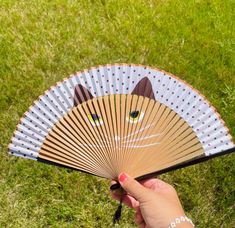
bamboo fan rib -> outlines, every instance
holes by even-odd
[[[202,95],[183,81],[168,73],[148,67],[136,65],[114,64],[83,71],[69,77],[58,83],[44,94],[38,98],[21,119],[9,145],[9,152],[14,155],[40,161],[45,161],[108,178],[116,178],[119,173],[124,171],[136,177],[166,169],[173,166],[205,156],[212,156],[235,147],[231,136],[223,121],[215,110]]]
[[[40,158],[76,168],[88,172],[92,172],[97,175],[109,178],[117,177],[121,171],[126,171],[135,177],[155,171],[173,165],[203,154],[202,146],[192,128],[180,117],[174,112],[163,104],[149,99],[142,96],[132,95],[122,95],[116,94],[92,99],[73,108],[62,118],[55,125],[44,141],[39,154]],[[101,111],[97,107],[103,107],[106,114],[109,118],[102,117]],[[91,115],[95,116],[96,120],[90,118]],[[130,116],[136,114],[135,120]],[[121,133],[121,128],[126,134]],[[152,103],[150,108],[148,103]],[[122,114],[125,118],[120,118]],[[122,103],[127,105],[119,105]]]

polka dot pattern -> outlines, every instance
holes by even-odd
[[[140,80],[146,77],[150,80],[153,90],[155,99],[169,107],[181,116],[193,129],[202,144],[206,156],[207,155],[218,153],[230,148],[234,147],[231,136],[219,115],[206,99],[190,86],[176,77],[160,70],[148,67],[135,65],[115,64],[93,68],[74,74],[60,82],[50,89],[43,95],[39,97],[24,115],[15,132],[9,147],[10,153],[15,155],[32,159],[36,159],[45,138],[52,128],[55,123],[62,117],[73,107],[75,86],[80,84],[88,90],[95,97],[104,96],[110,94],[130,94]]]

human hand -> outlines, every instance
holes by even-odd
[[[136,180],[124,173],[119,174],[119,182],[124,190],[127,192],[123,196],[116,193],[111,193],[113,198],[120,201],[122,197],[122,202],[128,206],[136,210],[135,217],[135,222],[139,227],[144,228],[167,228],[174,219],[185,215],[185,214],[177,194],[174,188],[170,185],[158,179],[153,178],[144,180],[137,182]],[[194,226],[187,222],[179,223],[181,224],[177,224],[177,228],[191,228]],[[116,183],[113,180],[112,184]]]

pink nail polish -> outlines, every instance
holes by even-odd
[[[127,177],[128,176],[124,173],[121,173],[119,176],[119,182],[125,183],[124,182],[126,181]]]

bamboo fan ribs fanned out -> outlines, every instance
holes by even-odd
[[[137,65],[114,64],[94,68],[80,72],[65,79],[39,97],[24,115],[17,127],[9,147],[10,154],[62,166],[78,170],[106,178],[117,179],[118,174],[124,171],[136,178],[169,170],[182,164],[192,164],[215,156],[234,151],[234,144],[225,124],[217,112],[202,95],[190,86],[173,75],[153,68]]]

